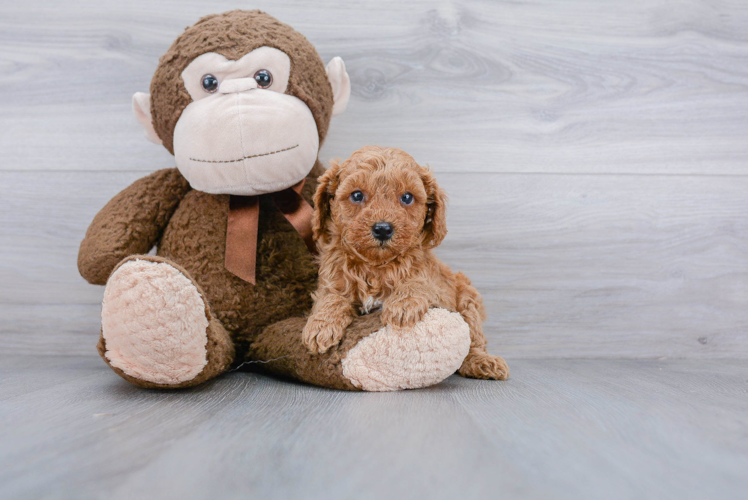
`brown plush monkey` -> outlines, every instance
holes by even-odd
[[[389,390],[429,386],[442,380],[458,369],[470,346],[468,328],[459,315],[435,308],[413,328],[395,331],[382,325],[376,313],[353,321],[340,345],[324,354],[310,354],[301,342],[301,333],[317,280],[317,268],[312,254],[310,201],[318,177],[324,170],[317,157],[332,115],[344,111],[351,89],[342,59],[334,58],[326,68],[314,48],[302,35],[261,11],[233,11],[203,18],[180,35],[160,61],[151,84],[151,94],[135,94],[133,108],[149,139],[166,147],[175,157],[177,168],[161,170],[139,180],[114,197],[95,217],[80,247],[78,264],[81,275],[91,283],[106,285],[102,307],[102,329],[98,347],[102,357],[116,373],[138,386],[169,388],[193,386],[225,372],[232,366],[256,362],[267,371],[323,386],[353,390]],[[156,245],[158,256],[144,255]]]

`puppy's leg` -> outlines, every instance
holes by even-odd
[[[500,357],[488,354],[486,348],[487,342],[482,329],[482,324],[486,317],[485,309],[480,294],[471,284],[469,279],[463,273],[456,273],[457,311],[461,314],[470,328],[471,344],[470,350],[461,367],[458,371],[460,375],[470,378],[506,380],[509,375],[509,368],[505,361]]]
[[[305,346],[313,353],[323,353],[332,347],[337,346],[340,342],[346,329],[353,319],[355,311],[350,301],[339,295],[332,293],[328,293],[317,298],[311,314],[302,332],[302,339]]]
[[[382,316],[382,322],[386,325],[391,325],[398,328],[411,328],[417,323],[422,320],[429,308],[429,301],[424,294],[425,288],[422,284],[416,283],[411,283],[398,286],[395,290],[385,301],[383,305]]]

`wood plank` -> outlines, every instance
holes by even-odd
[[[490,340],[496,350],[514,355],[564,357],[589,356],[708,356],[748,357],[748,223],[748,200],[742,178],[646,176],[527,176],[474,174],[470,176],[442,176],[453,200],[450,233],[439,253],[454,267],[470,275],[485,298],[489,315]]]
[[[95,355],[101,327],[100,312],[101,312],[100,301],[95,304],[43,304],[33,305],[11,304],[0,304],[0,314],[4,320],[0,324],[0,338],[4,344],[1,352],[30,355],[63,356],[80,355]],[[103,296],[103,288],[96,293]]]
[[[495,386],[456,379],[460,388],[455,397],[493,445],[501,448],[518,470],[531,470],[530,479],[563,498],[573,498],[574,491],[580,498],[634,499],[639,498],[740,498],[744,496],[748,455],[744,435],[748,421],[739,415],[747,403],[745,384],[746,367],[742,362],[654,361],[570,361],[514,362],[513,379],[517,386]]]
[[[486,326],[493,351],[511,357],[748,357],[748,212],[748,177],[441,174],[437,177],[452,198],[448,215],[450,233],[438,253],[452,268],[466,272],[484,296],[490,314]],[[89,353],[97,334],[101,288],[88,285],[79,277],[76,266],[77,247],[92,216],[111,196],[141,175],[137,173],[45,172],[43,184],[36,184],[37,172],[1,172],[0,199],[9,200],[0,207],[0,282],[0,312],[5,320],[0,327],[5,346],[18,352]]]
[[[487,497],[572,499],[585,498],[635,499],[640,497],[739,500],[748,486],[748,446],[744,438],[748,428],[745,362],[737,361],[524,360],[513,364],[513,377],[506,383],[454,378],[427,390],[383,394],[330,391],[247,373],[232,373],[202,387],[174,392],[137,389],[117,377],[97,358],[2,357],[0,366],[0,495],[4,498],[310,498],[466,498]]]
[[[338,54],[345,58],[354,86],[349,112],[335,119],[321,158],[344,157],[365,143],[399,146],[428,161],[439,172],[704,173],[743,175],[747,173],[748,83],[748,4],[741,0],[687,1],[674,10],[664,1],[599,2],[592,0],[517,2],[468,1],[435,5],[427,1],[316,2],[314,16],[293,1],[261,0],[251,3],[296,27],[316,45],[325,61]],[[233,8],[235,4],[191,4],[176,0],[116,2],[81,0],[52,5],[46,0],[5,0],[0,7],[0,84],[11,91],[0,94],[1,170],[151,170],[171,165],[169,153],[145,141],[130,113],[132,93],[146,90],[158,59],[181,30],[209,11]]]

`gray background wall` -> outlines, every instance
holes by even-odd
[[[748,346],[748,3],[744,1],[580,0],[522,2],[484,1],[271,2],[3,0],[0,11],[0,337],[4,353],[93,354],[102,288],[86,284],[76,270],[77,247],[91,218],[114,194],[150,171],[173,166],[170,154],[145,140],[129,110],[132,93],[146,90],[159,57],[181,31],[204,14],[238,8],[261,8],[298,29],[314,43],[325,61],[342,55],[352,79],[353,95],[347,113],[335,118],[320,158],[345,157],[364,144],[399,146],[433,168],[450,195],[449,236],[438,252],[447,263],[467,273],[483,293],[490,313],[486,328],[493,351],[508,357],[747,357]]]

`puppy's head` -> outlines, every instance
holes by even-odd
[[[344,250],[352,252],[364,260],[373,264],[384,263],[415,248],[433,248],[440,244],[447,233],[445,215],[446,196],[437,184],[429,169],[416,163],[412,157],[399,149],[368,146],[357,151],[348,159],[341,163],[332,162],[331,166],[319,180],[319,185],[315,195],[315,211],[313,223],[314,238],[324,244],[332,242],[339,243]]]

